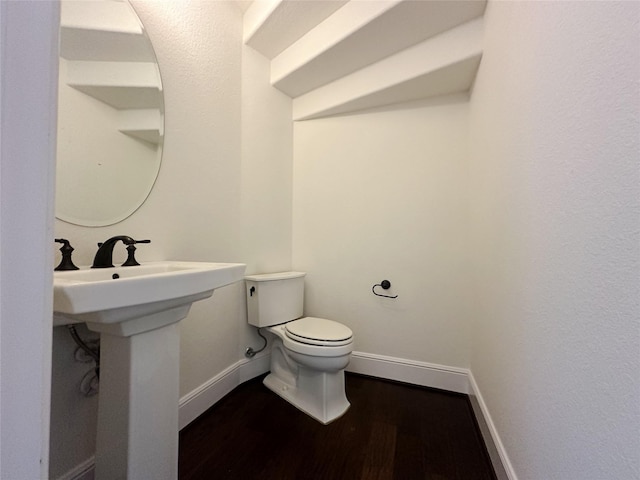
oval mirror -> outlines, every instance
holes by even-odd
[[[61,220],[82,226],[106,226],[122,221],[138,209],[149,195],[157,177],[161,162],[164,127],[164,105],[161,78],[153,47],[138,16],[128,2],[115,0],[61,0],[59,98],[56,197],[56,216]]]

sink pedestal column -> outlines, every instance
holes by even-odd
[[[186,305],[177,316],[176,322],[156,329],[129,336],[121,336],[105,332],[103,326],[89,325],[92,330],[101,330],[101,362],[96,463],[96,480],[126,479],[131,480],[147,479],[162,480],[176,480],[178,470],[179,344],[180,338],[178,321],[187,315],[190,305]]]
[[[176,480],[178,471],[179,399],[179,331],[177,323],[186,317],[192,303],[210,297],[215,289],[242,280],[245,264],[165,261],[143,265],[54,272],[54,325],[84,322],[90,330],[101,333],[101,370],[95,470],[97,480]]]

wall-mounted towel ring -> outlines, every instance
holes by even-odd
[[[379,286],[385,290],[390,289],[391,285],[390,281],[386,280],[384,280],[379,284],[375,284],[372,288],[372,292],[377,296],[388,298],[397,298],[398,296],[399,295],[392,296],[388,295],[380,294],[375,291],[375,288]]]

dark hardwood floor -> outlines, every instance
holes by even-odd
[[[365,480],[411,480],[418,479],[441,480],[487,480],[496,478],[472,412],[467,396],[350,374],[346,376],[346,388],[351,407],[343,417],[324,427],[261,385],[262,377],[250,381],[240,386],[180,432],[179,475],[180,480],[218,479]]]

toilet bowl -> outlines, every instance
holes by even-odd
[[[302,317],[304,285],[304,272],[286,272],[278,274],[254,275],[246,277],[248,316],[250,324],[263,328],[272,335],[270,371],[263,383],[271,390],[296,407],[322,423],[327,424],[343,415],[350,406],[345,394],[344,371],[349,362],[353,346],[353,333],[348,327],[335,321],[314,317]]]

